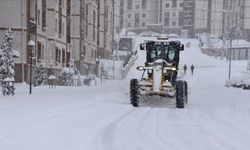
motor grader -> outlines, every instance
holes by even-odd
[[[138,71],[142,71],[142,75],[141,79],[130,79],[130,99],[131,103],[134,107],[138,107],[140,103],[140,100],[142,96],[156,95],[164,97],[172,97],[176,98],[176,108],[184,108],[188,100],[188,86],[186,81],[181,80],[177,80],[177,78],[180,55],[180,51],[184,51],[184,45],[179,41],[174,41],[170,40],[166,37],[167,38],[157,38],[157,40],[151,41],[146,41],[140,45],[140,50],[146,50],[146,61],[144,65],[136,67]]]

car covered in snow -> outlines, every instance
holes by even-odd
[[[245,76],[247,77],[234,77],[229,80],[226,81],[225,84],[226,87],[233,87],[237,88],[250,89],[250,76]]]

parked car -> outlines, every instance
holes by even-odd
[[[246,89],[250,90],[250,78],[243,81],[243,89]]]
[[[226,87],[233,87],[237,88],[250,89],[250,77],[234,77],[231,79],[226,81],[225,84]]]

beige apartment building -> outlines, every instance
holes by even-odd
[[[34,66],[38,61],[44,63],[46,68],[49,69],[58,70],[67,65],[68,58],[71,50],[69,41],[67,39],[68,33],[66,28],[68,24],[69,16],[67,15],[69,10],[67,6],[70,0],[10,0],[6,1],[0,1],[1,12],[0,15],[0,34],[2,38],[4,30],[9,27],[14,31],[14,48],[20,52],[21,56],[16,61],[16,81],[28,81],[29,76],[27,66],[30,55],[27,44],[29,40],[33,40],[35,42],[35,46],[32,54],[34,58],[33,62]],[[55,70],[54,73],[58,73]]]
[[[114,37],[114,0],[100,0],[98,8],[98,47],[98,51],[97,56],[101,58],[106,58],[111,55],[112,55],[112,45]]]
[[[75,62],[80,71],[81,74],[94,73],[96,72],[97,65],[99,58],[106,58],[112,54],[112,44],[114,36],[114,0],[97,0],[93,1],[87,0],[75,0],[71,2],[71,7],[75,9],[72,10],[71,19],[71,44],[72,52],[71,59],[75,60]]]
[[[22,81],[26,79],[27,81],[27,76],[25,79],[24,74],[24,67],[27,71],[27,43],[28,26],[27,21],[27,0],[9,0],[7,1],[0,1],[0,45],[2,45],[3,44],[4,32],[7,28],[11,28],[14,36],[13,47],[15,49],[20,52],[20,57],[15,60],[16,64],[16,72],[20,72],[20,76],[17,80]],[[17,13],[12,13],[15,12]]]
[[[30,55],[27,44],[29,40],[35,41],[35,47],[32,55],[34,55],[33,68],[38,61],[44,63],[50,75],[51,74],[58,75],[59,71],[64,67],[68,66],[68,61],[73,60],[82,74],[91,73],[95,72],[97,62],[97,58],[107,58],[112,52],[112,46],[114,35],[114,0],[97,0],[93,1],[87,0],[5,0],[0,2],[0,35],[2,38],[5,30],[10,27],[13,31],[14,35],[14,48],[20,52],[20,58],[16,58],[16,77],[17,81],[28,81],[29,77],[29,71],[28,67]],[[0,40],[0,44],[2,44],[2,40]]]

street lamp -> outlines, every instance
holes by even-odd
[[[33,40],[30,40],[28,43],[29,52],[30,66],[30,87],[29,94],[33,93],[32,92],[32,62],[33,52],[32,54],[33,49],[35,46],[35,44]]]

